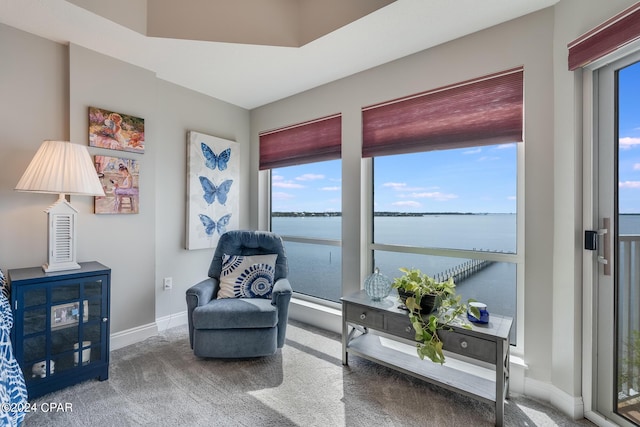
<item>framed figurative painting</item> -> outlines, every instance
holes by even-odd
[[[239,207],[239,143],[196,132],[190,131],[187,136],[188,142],[188,188],[186,248],[190,250],[216,247],[220,235],[229,230],[238,229],[239,225],[238,213]]]
[[[144,153],[145,143],[144,119],[124,114],[114,112],[94,107],[89,107],[89,146],[139,153]]]
[[[140,169],[138,160],[123,158],[103,156],[95,156],[95,165],[106,196],[95,196],[95,214],[135,214],[139,213],[139,181]]]

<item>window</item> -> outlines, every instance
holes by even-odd
[[[373,262],[382,272],[390,277],[399,276],[399,267],[416,268],[443,281],[453,275],[458,291],[464,300],[471,298],[487,303],[490,312],[516,318],[517,265],[515,259],[517,248],[517,143],[465,148],[377,157],[373,159]],[[512,331],[512,343],[515,338],[515,326]]]
[[[289,261],[289,278],[295,293],[309,297],[338,302],[342,294],[341,283],[341,159],[341,114],[330,116],[260,134],[260,170],[271,169],[271,208],[270,212],[271,230],[283,237]]]
[[[271,172],[271,230],[283,237],[289,261],[289,277],[295,292],[304,295],[331,301],[338,302],[342,294],[341,283],[341,260],[342,256],[340,244],[341,232],[341,160],[332,160],[274,169]]]
[[[371,245],[373,264],[390,277],[399,276],[399,267],[416,268],[442,281],[452,276],[463,299],[472,298],[487,303],[490,312],[517,318],[518,265],[522,262],[518,252],[518,221],[517,216],[519,180],[518,165],[523,138],[523,104],[524,70],[520,67],[513,69],[363,108],[363,157],[372,157],[373,183]],[[511,342],[515,344],[516,326],[512,330]]]

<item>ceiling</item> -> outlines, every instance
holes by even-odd
[[[299,47],[293,47],[208,41],[146,36],[140,32],[103,17],[115,18],[96,5],[106,4],[97,0],[72,0],[76,4],[63,0],[0,0],[0,22],[60,43],[72,43],[153,71],[160,78],[247,109],[252,109],[434,46],[556,4],[560,0],[398,0]],[[128,12],[146,17],[146,6],[157,0],[119,0],[118,4],[131,6]],[[195,3],[208,0],[190,0]],[[268,0],[282,2],[295,0]]]

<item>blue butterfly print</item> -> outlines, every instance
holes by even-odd
[[[232,214],[227,214],[223,216],[219,219],[217,223],[208,216],[204,214],[199,214],[199,217],[202,223],[205,228],[205,233],[209,236],[213,236],[216,230],[221,235],[226,232],[226,227],[229,223]]]
[[[223,205],[226,203],[228,194],[230,190],[233,180],[226,180],[222,182],[218,187],[211,181],[206,177],[202,176],[198,176],[200,181],[204,192],[203,196],[205,200],[209,205],[213,203],[217,195],[219,203]]]
[[[217,156],[209,146],[202,142],[201,143],[201,148],[204,156],[206,160],[205,163],[208,168],[215,170],[217,166],[220,171],[227,170],[227,164],[230,159],[231,155],[231,149],[227,148],[218,155]]]

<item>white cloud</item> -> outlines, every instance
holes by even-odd
[[[331,187],[323,187],[319,189],[322,191],[339,191],[341,187],[337,186],[333,186]]]
[[[437,191],[435,192],[412,193],[410,197],[419,198],[427,198],[432,199],[438,201],[445,201],[458,198],[458,196],[454,194],[450,194],[442,193]]]
[[[481,148],[475,148],[477,149],[473,149],[466,151],[465,151],[461,154],[468,155],[473,154],[477,154],[481,152],[482,151]]]
[[[324,179],[325,177],[324,175],[320,174],[313,174],[307,173],[309,174],[304,174],[295,178],[297,180],[302,181],[306,181]]]
[[[501,159],[499,158],[501,157],[491,156],[483,156],[478,159],[479,162],[489,161],[493,161]]]
[[[508,195],[507,200],[517,200],[517,197],[515,196],[509,196]]]
[[[422,206],[419,202],[413,201],[400,201],[392,203],[392,206],[417,208]]]
[[[619,188],[626,188],[635,189],[640,188],[640,181],[625,181],[623,182],[619,182]]]
[[[624,137],[619,139],[619,147],[622,149],[628,149],[632,148],[637,145],[640,145],[640,138],[628,137]]]
[[[401,190],[402,188],[406,187],[407,184],[405,183],[401,183],[389,182],[383,184],[383,187],[389,187],[393,188],[397,190]]]
[[[295,196],[292,195],[288,193],[282,192],[273,192],[272,194],[272,198],[275,200],[289,200],[294,198]]]
[[[389,187],[399,192],[408,192],[412,191],[414,192],[419,191],[423,191],[427,190],[427,188],[421,187],[408,187],[406,183],[398,183],[390,182],[382,185],[384,187]],[[436,189],[439,187],[432,187],[429,189]]]
[[[283,181],[277,180],[279,181],[272,182],[272,187],[283,188],[292,189],[296,189],[305,188],[305,186],[300,184],[295,183],[291,181]]]
[[[514,143],[509,143],[505,144],[501,144],[494,148],[497,149],[504,149],[513,148],[517,145]]]
[[[640,170],[640,163],[635,163],[633,166],[633,170]]]

